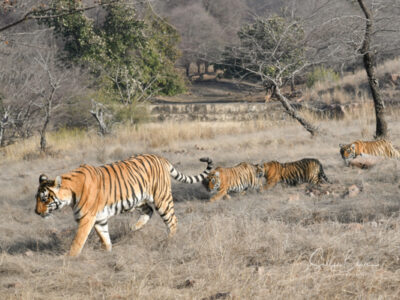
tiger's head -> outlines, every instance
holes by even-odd
[[[220,176],[220,172],[218,171],[212,170],[208,175],[203,181],[203,185],[207,188],[208,191],[213,192],[218,191],[218,190],[220,187],[221,183]]]
[[[351,160],[355,158],[356,156],[356,147],[354,143],[350,144],[339,144],[340,149],[340,153],[346,165],[349,166]]]
[[[39,187],[36,196],[36,205],[35,212],[39,215],[45,218],[49,216],[52,211],[59,209],[65,206],[70,204],[72,200],[72,194],[71,190],[62,187],[62,180],[60,176],[57,176],[55,180],[49,180],[46,175],[43,174],[39,176]]]

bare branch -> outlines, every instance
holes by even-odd
[[[9,24],[5,26],[0,28],[0,32],[4,31],[19,24],[29,20],[41,20],[52,19],[82,12],[91,10],[99,7],[103,7],[112,5],[121,1],[122,0],[109,0],[111,1],[104,2],[100,1],[99,3],[89,6],[80,8],[70,9],[62,9],[59,13],[55,14],[47,14],[53,11],[53,8],[39,9],[33,8],[29,11],[21,18],[16,21]]]
[[[109,133],[109,131],[105,122],[104,117],[104,109],[105,111],[104,105],[98,102],[97,102],[93,99],[91,99],[92,104],[92,108],[90,111],[90,112],[94,118],[95,118],[98,123],[100,130],[101,135],[103,136]]]

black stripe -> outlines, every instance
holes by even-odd
[[[104,226],[108,224],[107,218],[106,220],[100,220],[95,222],[96,225],[99,225]]]
[[[111,174],[107,167],[108,166],[103,166],[104,169],[107,173],[109,177],[109,184],[110,194],[110,198],[112,195],[111,196],[112,189],[112,185]],[[106,189],[104,192],[105,194]]]
[[[126,161],[122,161],[122,162],[125,166],[127,171],[127,175],[126,176],[128,177],[127,182],[128,187],[127,188],[129,187],[130,191],[130,197],[128,192],[128,199],[127,199],[130,204],[129,199],[130,198],[132,198],[133,199],[135,195],[135,192],[133,187],[131,183],[131,182],[135,180],[131,171],[131,166]]]
[[[121,163],[117,164],[116,166],[119,170],[121,175],[121,179],[125,187],[126,195],[127,193],[127,198],[129,198],[128,188],[126,184],[126,179],[123,172],[122,171],[121,166],[120,168]],[[121,200],[125,200],[123,198],[123,194],[121,190]]]
[[[120,195],[120,201],[122,198],[122,191],[121,187],[120,178],[118,173],[114,167],[115,166],[117,165],[113,164],[110,164],[111,167],[115,173],[115,179],[118,184]],[[115,188],[114,199],[114,201],[118,202],[117,196],[117,192]]]
[[[140,190],[140,195],[136,196],[138,199],[139,197],[142,198],[143,196],[143,189],[146,187],[141,185],[143,184],[144,185],[146,181],[144,179],[140,171],[140,169],[138,165],[137,166],[136,161],[132,161],[132,162],[138,170],[135,174],[139,176],[139,178],[135,176],[135,177],[137,180],[137,184]]]

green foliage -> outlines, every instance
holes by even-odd
[[[246,76],[264,80],[272,79],[275,80],[281,80],[291,75],[295,71],[303,65],[305,60],[305,48],[303,44],[304,36],[304,31],[301,25],[294,21],[290,23],[285,19],[278,16],[265,19],[257,19],[254,23],[244,25],[238,33],[240,44],[233,47],[227,47],[224,52],[222,66],[227,76],[242,77]]]
[[[174,64],[179,55],[177,48],[179,41],[179,36],[175,29],[166,22],[151,13],[147,13],[143,20],[139,20],[134,9],[123,2],[118,3],[104,7],[105,18],[103,22],[96,22],[88,17],[82,12],[77,12],[73,14],[65,14],[57,18],[51,18],[44,21],[48,26],[53,26],[56,33],[64,40],[65,60],[87,65],[90,69],[98,88],[103,89],[114,99],[118,99],[121,103],[128,104],[147,99],[150,94],[163,94],[170,95],[185,91],[184,81],[174,68]],[[72,0],[53,0],[51,14],[56,14],[65,9],[72,11],[82,7],[81,1]]]
[[[321,66],[314,68],[313,71],[308,74],[307,78],[306,85],[310,88],[314,86],[316,82],[331,81],[337,82],[340,78],[339,74],[334,71],[333,69],[329,68],[325,68],[322,66]]]

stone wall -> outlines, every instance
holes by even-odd
[[[285,114],[278,103],[274,103],[271,105],[266,105],[263,103],[197,103],[193,104],[166,104],[150,105],[149,108],[152,121],[237,121],[256,120],[275,119],[280,120],[285,118]]]
[[[158,122],[167,121],[236,121],[259,120],[285,120],[288,116],[279,102],[274,101],[269,103],[240,102],[232,103],[215,103],[171,104],[159,104],[149,105],[150,116],[152,121]],[[361,110],[365,104],[360,104],[354,103],[346,105],[332,104],[334,105],[328,105],[321,103],[317,103],[313,105],[307,104],[293,103],[294,109],[302,109],[310,111],[320,118],[337,119],[343,119],[346,113],[356,113]]]

